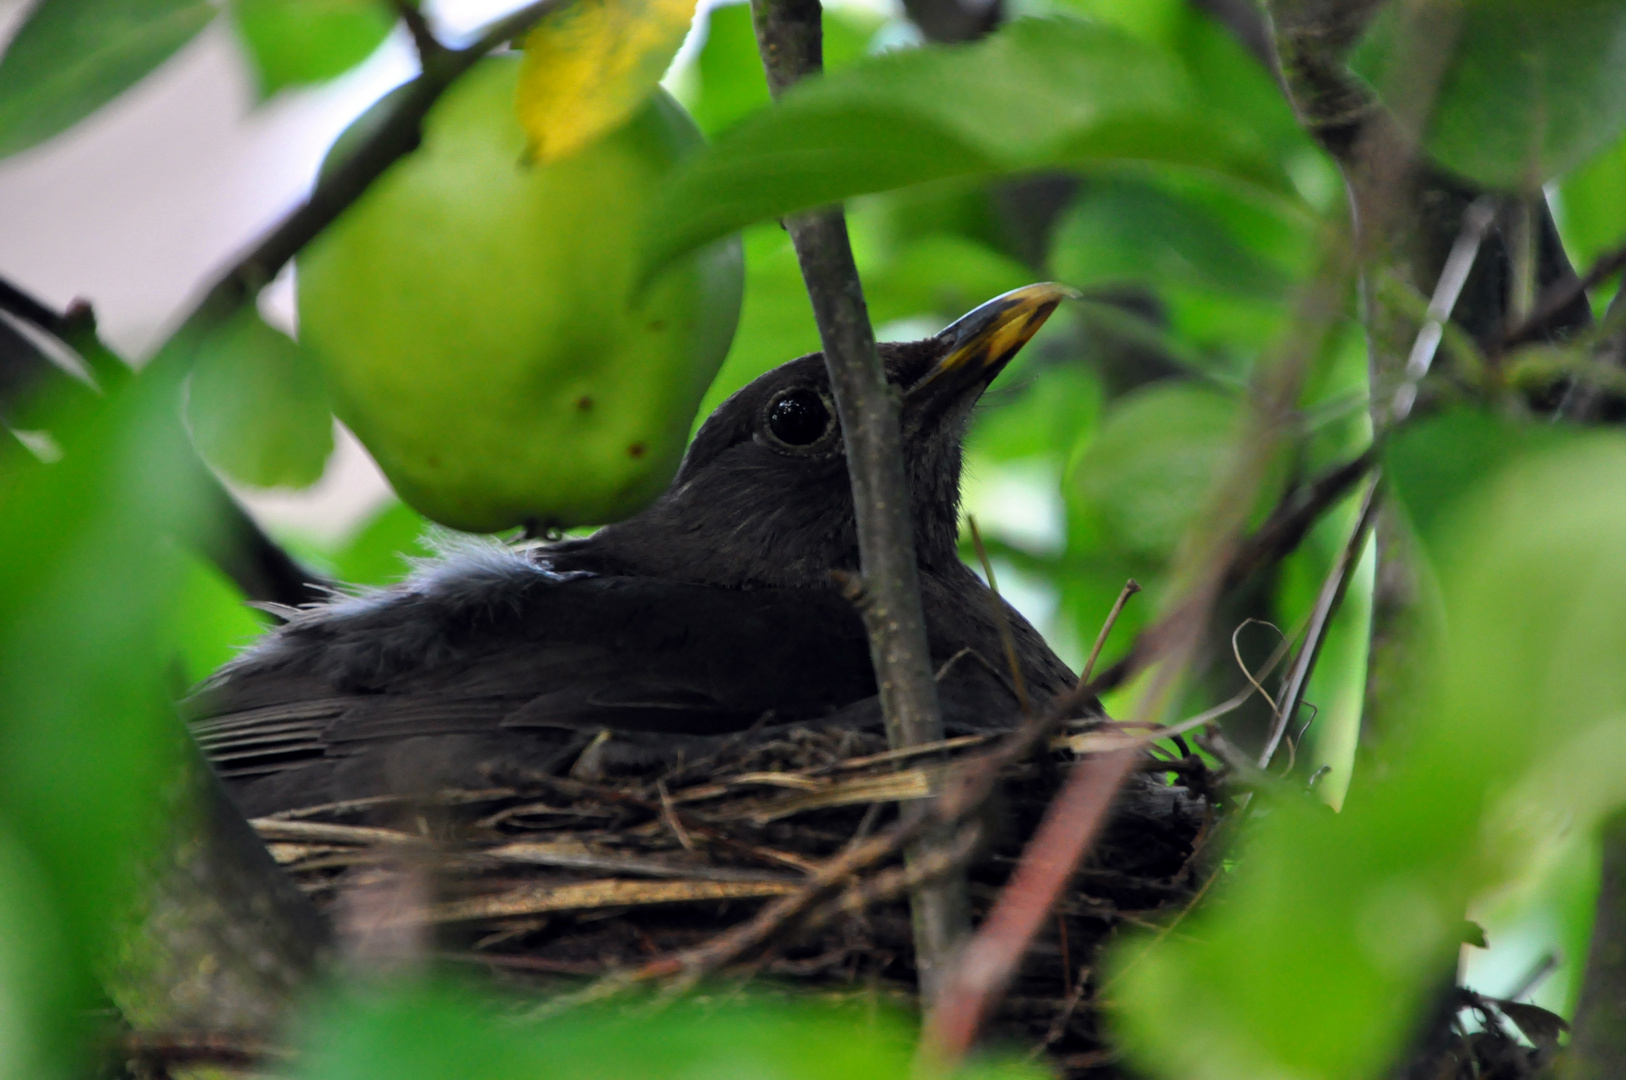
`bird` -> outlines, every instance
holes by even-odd
[[[568,769],[589,745],[600,747],[608,767],[690,753],[733,733],[797,722],[880,727],[880,711],[866,630],[840,583],[860,571],[856,519],[841,428],[822,353],[812,353],[776,367],[728,397],[698,429],[668,489],[644,511],[582,537],[518,544],[474,537],[448,538],[401,583],[277,612],[284,621],[205,681],[184,703],[192,732],[239,807],[250,817],[355,799],[491,785],[508,777]],[[1069,293],[1044,282],[996,296],[926,340],[878,345],[886,376],[900,399],[900,430],[928,642],[948,732],[1001,730],[1074,686],[1077,678],[1032,625],[961,562],[958,551],[962,446],[971,414],[983,392]],[[1011,641],[1021,680],[1012,673],[1003,635]]]

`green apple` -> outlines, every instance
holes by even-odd
[[[638,288],[639,224],[657,184],[703,137],[683,109],[661,90],[623,126],[570,157],[544,165],[532,161],[514,108],[519,56],[487,58],[453,87],[426,119],[421,148],[397,163],[297,260],[300,331],[323,365],[337,415],[359,435],[405,502],[433,520],[470,532],[603,523],[633,514],[661,493],[677,467],[696,407],[728,350],[739,312],[743,274],[737,238],[698,252]]]

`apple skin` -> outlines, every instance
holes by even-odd
[[[698,403],[727,353],[739,314],[744,267],[737,237],[693,253],[638,290],[638,227],[657,184],[703,137],[682,108],[661,90],[623,126],[570,158],[542,166],[531,161],[513,106],[520,59],[489,57],[457,83],[429,114],[421,147],[393,166],[298,259],[297,274],[301,338],[321,357],[336,412],[370,450],[402,499],[428,518],[467,532],[600,524],[629,516],[659,496],[677,469]],[[341,136],[329,158],[343,154],[348,140]]]

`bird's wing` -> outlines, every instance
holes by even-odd
[[[199,743],[226,779],[268,775],[358,753],[369,747],[427,736],[476,736],[518,743],[539,738],[543,729],[617,729],[688,736],[742,730],[769,713],[782,721],[817,717],[875,692],[861,621],[834,591],[716,589],[652,579],[548,575],[520,565],[483,584],[442,577],[437,588],[420,584],[306,611],[210,681],[188,704]]]

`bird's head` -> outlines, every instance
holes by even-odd
[[[649,510],[597,533],[591,542],[598,554],[643,574],[729,586],[829,585],[831,569],[855,569],[858,561],[855,516],[842,429],[822,354],[814,353],[789,362],[761,376],[724,401],[701,426],[669,490]],[[956,558],[962,443],[971,410],[989,384],[1045,321],[1068,291],[1050,283],[1021,288],[986,302],[930,339],[878,346],[887,376],[900,401],[903,451],[919,560],[925,569]]]

